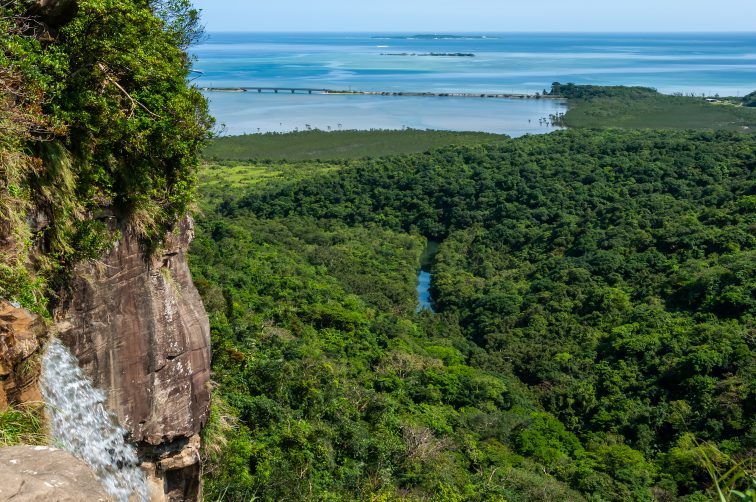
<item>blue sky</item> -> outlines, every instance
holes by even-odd
[[[195,0],[195,5],[204,11],[203,18],[208,31],[364,31],[443,32],[571,31],[755,31],[756,0],[534,0],[530,1],[494,0],[350,0]]]

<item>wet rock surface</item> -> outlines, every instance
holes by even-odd
[[[29,502],[55,502],[111,501],[88,466],[68,453],[54,448],[38,446],[17,446],[0,449],[0,500],[15,500]]]

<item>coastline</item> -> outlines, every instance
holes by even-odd
[[[386,96],[403,97],[446,97],[469,98],[504,99],[544,99],[559,100],[564,98],[558,96],[544,95],[537,93],[533,94],[521,93],[497,93],[493,92],[473,93],[440,92],[394,91],[378,91],[344,90],[312,88],[278,87],[267,87],[245,86],[243,87],[201,87],[200,91],[206,92],[244,93],[246,92],[286,94],[348,95]]]

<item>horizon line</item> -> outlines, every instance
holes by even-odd
[[[205,33],[269,33],[324,34],[390,34],[438,35],[493,34],[589,34],[615,34],[619,35],[634,34],[741,34],[756,35],[756,31],[748,31],[734,30],[730,31],[716,30],[657,30],[599,31],[579,30],[575,31],[563,30],[518,30],[498,31],[436,30],[417,30],[413,31],[403,30],[240,30],[216,29],[210,30],[206,29]]]

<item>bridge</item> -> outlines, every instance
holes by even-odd
[[[423,97],[451,97],[474,98],[515,99],[564,99],[556,96],[536,94],[514,93],[466,93],[444,92],[417,92],[395,91],[376,91],[342,90],[315,88],[279,87],[243,86],[245,87],[204,87],[200,89],[207,92],[252,92],[257,91],[257,93],[270,92],[276,93],[283,92],[288,92],[292,94],[301,93],[314,94],[312,93],[335,95],[363,95],[386,96]]]
[[[300,93],[306,93],[310,94],[317,93],[328,93],[329,89],[309,88],[283,87],[255,87],[205,87],[201,90],[213,92],[252,92],[257,91],[258,93],[267,92],[279,93],[280,92],[290,92],[291,94]]]

